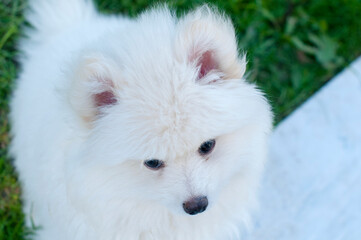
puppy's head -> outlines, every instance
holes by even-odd
[[[168,10],[159,9],[146,12],[134,22],[125,27],[120,26],[118,33],[115,29],[89,50],[85,50],[76,61],[72,86],[69,96],[72,105],[84,128],[85,138],[79,157],[78,174],[83,176],[82,184],[89,186],[82,190],[89,198],[106,198],[105,202],[117,202],[125,199],[136,202],[145,202],[165,207],[174,212],[193,215],[202,212],[221,201],[225,201],[233,196],[221,197],[232,182],[241,178],[245,186],[257,177],[262,167],[265,137],[271,126],[271,117],[269,106],[258,89],[242,80],[245,69],[245,58],[238,55],[234,30],[230,20],[206,7],[202,7],[178,20]]]

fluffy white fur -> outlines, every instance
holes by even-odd
[[[266,156],[267,138],[272,125],[270,107],[260,91],[244,80],[245,58],[238,55],[234,29],[228,18],[206,6],[201,7],[178,19],[165,7],[159,7],[145,12],[134,20],[119,16],[105,16],[96,12],[92,3],[85,0],[31,0],[27,18],[34,27],[26,30],[27,38],[21,42],[22,68],[11,104],[12,136],[12,151],[23,188],[24,208],[28,222],[41,227],[36,236],[38,240],[56,240],[75,239],[80,240],[141,239],[182,240],[239,239],[241,231],[249,221],[249,213],[256,205],[256,191]],[[205,212],[191,216],[184,212],[181,204],[192,196],[208,196],[209,206]],[[208,156],[202,157],[197,150],[203,141],[216,138],[215,150]],[[157,171],[148,169],[143,164],[146,159],[163,159],[165,167]],[[95,96],[105,92],[112,95],[112,102],[96,104]],[[211,59],[203,60],[207,54]]]

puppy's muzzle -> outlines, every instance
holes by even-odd
[[[191,215],[195,215],[196,214],[201,213],[206,210],[206,209],[208,205],[208,200],[206,196],[202,196],[200,197],[196,197],[192,198],[187,201],[183,203],[183,208],[185,212]]]

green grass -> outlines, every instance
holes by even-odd
[[[236,28],[240,49],[246,50],[249,62],[248,69],[248,77],[249,81],[258,83],[267,94],[274,108],[277,123],[295,109],[335,74],[361,54],[361,23],[359,15],[361,11],[361,0],[320,0],[316,1],[296,0],[283,1],[277,0],[257,0],[253,1],[237,0],[215,0],[210,2],[218,6],[231,16]],[[24,227],[24,217],[21,211],[20,190],[11,160],[7,158],[7,150],[9,143],[9,126],[7,118],[8,106],[12,83],[16,76],[19,68],[16,59],[16,42],[21,34],[20,27],[24,20],[22,12],[26,6],[26,0],[1,0],[0,5],[0,172],[0,239],[14,240],[31,238],[32,231]],[[155,1],[137,0],[98,0],[97,4],[102,11],[110,13],[121,13],[134,16]],[[159,2],[167,2],[181,13],[204,2],[200,0],[180,0],[166,1]]]

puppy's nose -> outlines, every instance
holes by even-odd
[[[205,211],[208,205],[208,200],[206,196],[202,196],[200,197],[196,197],[192,198],[187,201],[183,203],[183,208],[185,212],[191,215],[194,215],[202,212]]]

